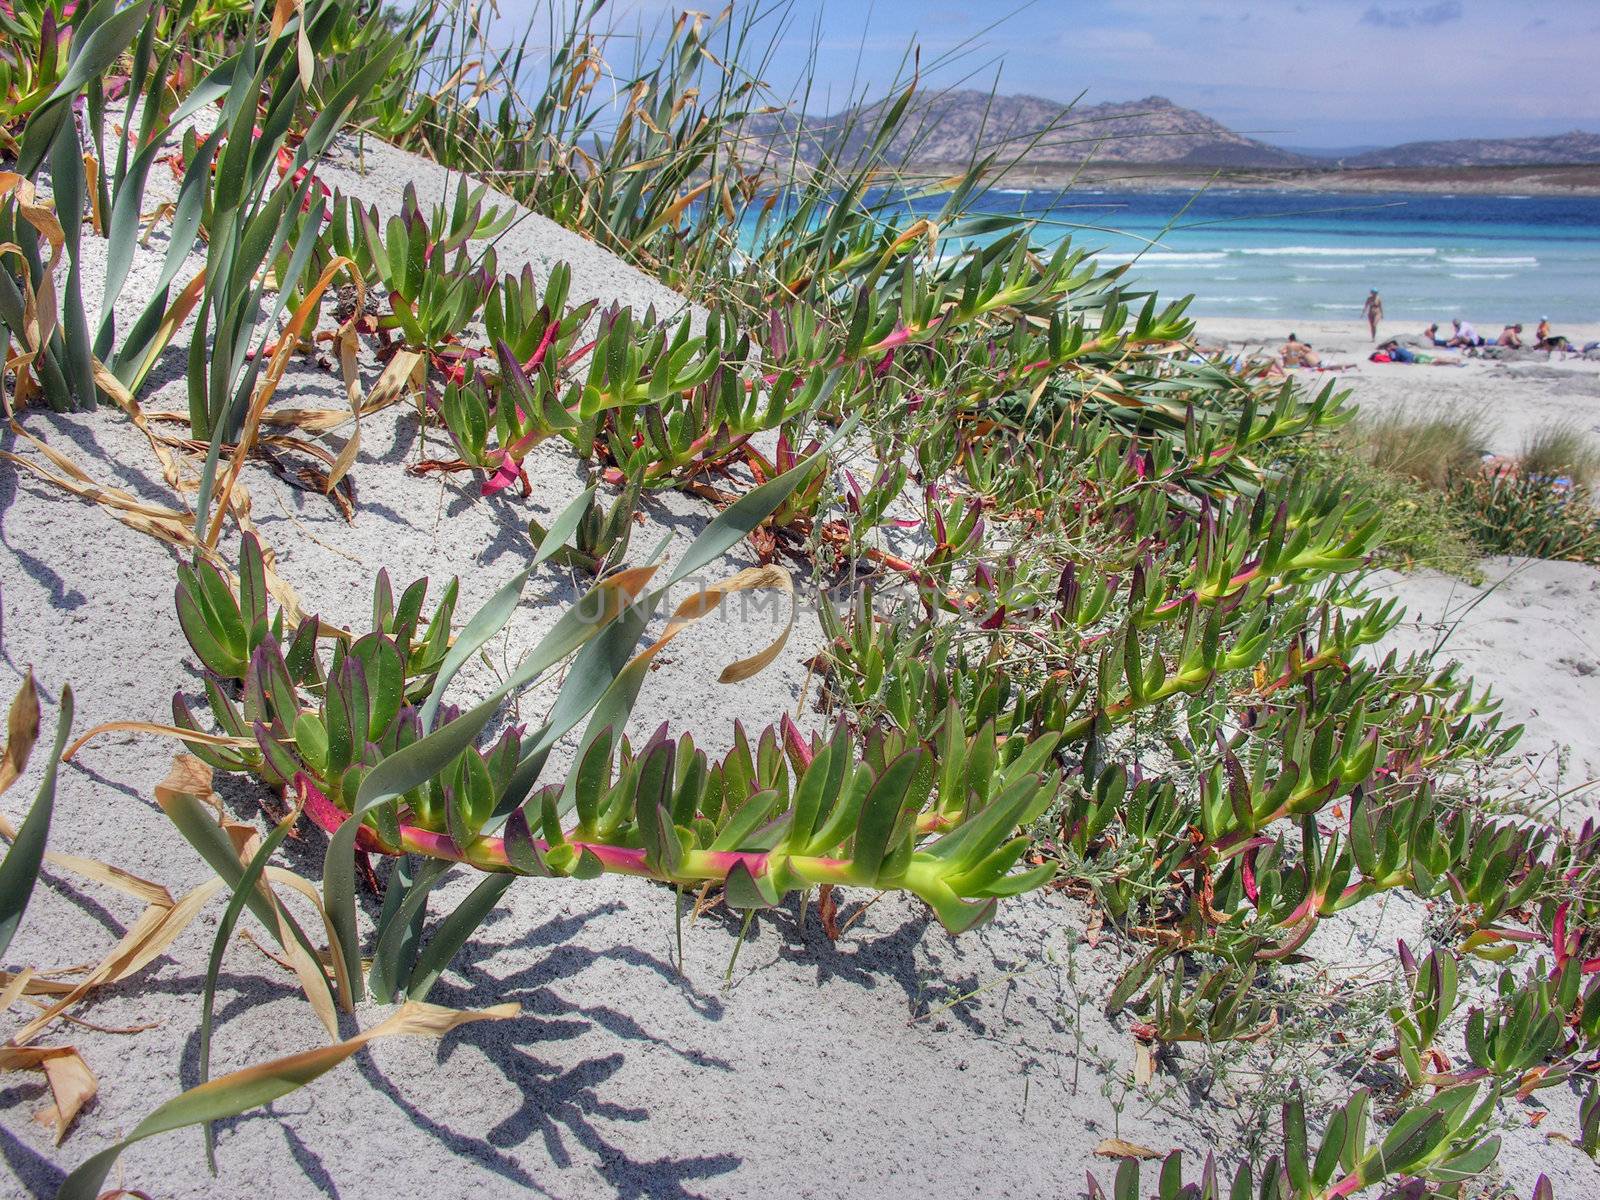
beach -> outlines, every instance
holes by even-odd
[[[1482,414],[1488,433],[1488,452],[1514,456],[1530,432],[1549,423],[1572,422],[1600,442],[1600,362],[1579,355],[1523,351],[1508,359],[1473,357],[1443,348],[1432,352],[1460,363],[1454,366],[1370,362],[1375,347],[1364,322],[1267,318],[1198,317],[1197,324],[1201,345],[1226,347],[1230,353],[1274,356],[1292,331],[1315,349],[1326,365],[1350,364],[1350,369],[1338,371],[1297,370],[1292,374],[1307,387],[1329,382],[1352,389],[1357,405],[1375,413],[1404,407],[1422,413],[1442,410]],[[1394,336],[1415,349],[1421,346],[1422,323],[1386,321],[1379,326],[1379,342]],[[1600,339],[1600,323],[1555,326],[1555,330],[1580,346]],[[1479,335],[1498,337],[1499,325],[1477,324]],[[1525,319],[1523,337],[1529,341],[1539,313]]]

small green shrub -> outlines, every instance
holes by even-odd
[[[1342,442],[1314,447],[1298,457],[1296,465],[1313,482],[1336,482],[1341,488],[1369,500],[1379,515],[1374,562],[1404,569],[1428,568],[1470,580],[1478,578],[1477,562],[1483,552],[1473,538],[1467,518],[1444,491],[1421,484],[1412,478],[1383,469],[1363,454],[1351,452]]]
[[[1473,540],[1488,553],[1582,562],[1600,563],[1600,514],[1585,491],[1561,488],[1532,474],[1484,474],[1479,472],[1457,478],[1450,483],[1450,500]]]

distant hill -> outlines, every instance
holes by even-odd
[[[1577,131],[1552,137],[1424,141],[1383,148],[1363,146],[1329,150],[1291,149],[1248,137],[1203,114],[1156,95],[1135,101],[1072,107],[1031,95],[997,96],[975,90],[957,90],[928,95],[886,151],[890,161],[901,165],[946,167],[990,151],[1005,159],[1021,155],[1023,169],[1085,163],[1277,171],[1379,168],[1449,168],[1600,164],[1600,135]],[[747,129],[750,153],[787,157],[797,149],[801,160],[815,165],[827,152],[845,163],[856,159],[888,100],[828,116],[800,118],[786,112],[753,118]]]
[[[1439,168],[1480,166],[1565,165],[1600,163],[1600,134],[1573,131],[1569,133],[1546,137],[1498,139],[1465,139],[1415,142],[1367,152],[1343,160],[1345,167],[1416,167]]]
[[[887,149],[889,160],[906,165],[959,163],[987,150],[1015,157],[1040,130],[1050,129],[1026,153],[1027,162],[1082,162],[1224,166],[1247,168],[1290,168],[1314,165],[1318,160],[1241,135],[1209,117],[1156,96],[1137,101],[1072,107],[1034,96],[995,96],[979,91],[959,90],[932,95]],[[775,152],[786,155],[798,139],[801,159],[815,163],[825,148],[846,161],[858,154],[886,101],[830,116],[806,119],[803,124],[790,113],[757,118],[748,131]]]

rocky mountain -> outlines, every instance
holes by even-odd
[[[1413,142],[1360,154],[1343,160],[1343,165],[1350,168],[1373,167],[1442,168],[1455,167],[1509,166],[1600,163],[1600,135],[1578,131],[1554,136],[1502,139],[1467,139]]]
[[[975,152],[994,151],[1007,159],[1025,151],[1026,163],[1074,163],[1089,159],[1098,163],[1167,164],[1271,168],[1310,166],[1318,160],[1241,135],[1207,116],[1156,96],[1136,101],[1072,107],[1034,96],[992,96],[985,92],[958,90],[931,95],[907,120],[887,151],[890,160],[911,165],[945,165],[966,162]],[[754,139],[785,155],[798,139],[802,159],[815,163],[825,150],[848,162],[862,149],[887,101],[824,117],[799,120],[789,113],[758,118],[748,130]]]
[[[1136,101],[1074,106],[1030,95],[996,96],[970,89],[930,94],[915,105],[886,152],[890,161],[908,166],[946,167],[966,162],[977,153],[994,152],[1003,160],[1020,156],[1023,169],[1074,166],[1081,163],[1279,171],[1376,168],[1447,168],[1600,163],[1600,135],[1576,131],[1552,137],[1411,142],[1389,148],[1312,152],[1289,149],[1246,136],[1201,113],[1155,95]],[[827,116],[798,118],[789,112],[753,118],[746,131],[752,153],[788,157],[796,148],[803,161],[815,164],[828,154],[840,162],[853,162],[877,126],[888,100]]]

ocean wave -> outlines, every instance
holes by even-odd
[[[1517,273],[1452,273],[1448,276],[1453,279],[1464,280],[1503,280],[1517,278]]]
[[[1313,305],[1313,308],[1321,310],[1340,311],[1361,311],[1363,306],[1360,304],[1339,304],[1319,303]]]
[[[1473,256],[1469,255],[1451,256],[1446,255],[1442,261],[1454,265],[1471,265],[1499,266],[1506,265],[1538,265],[1539,259],[1533,256]]]
[[[1120,263],[1135,263],[1139,266],[1223,261],[1228,257],[1227,252],[1146,252],[1142,256],[1131,253],[1121,252],[1102,253],[1097,256],[1101,261]]]
[[[1299,255],[1311,257],[1364,257],[1369,258],[1423,256],[1433,256],[1438,254],[1438,247],[1335,247],[1289,246],[1285,247],[1253,248],[1240,249],[1239,253],[1254,256],[1278,256]]]

